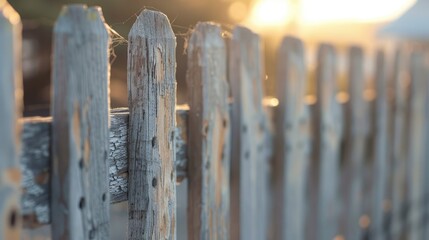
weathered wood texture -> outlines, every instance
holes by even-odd
[[[110,75],[109,52],[110,37],[105,25],[100,7],[87,7],[83,5],[70,5],[64,7],[54,27],[53,52],[53,69],[52,76],[53,86],[52,109],[52,166],[51,197],[52,239],[109,239],[109,210],[108,167],[107,158],[109,150],[109,102],[108,87]]]
[[[363,212],[362,198],[363,190],[362,186],[363,180],[363,174],[362,174],[366,149],[365,148],[369,117],[366,103],[364,99],[365,84],[363,64],[363,52],[361,48],[355,47],[351,47],[349,51],[348,88],[349,100],[345,106],[345,137],[345,153],[343,179],[342,184],[345,186],[342,188],[343,200],[343,209],[342,214],[344,214],[346,227],[345,235],[346,239],[355,240],[361,239],[361,230],[359,224],[359,220]]]
[[[425,227],[422,223],[424,216],[425,201],[424,196],[424,177],[427,173],[424,166],[425,158],[425,130],[427,126],[427,121],[425,111],[427,111],[426,101],[427,87],[428,82],[427,75],[427,65],[424,65],[424,55],[420,52],[412,52],[410,59],[410,68],[409,70],[411,78],[410,94],[408,102],[409,116],[410,120],[409,125],[410,128],[408,134],[409,153],[408,157],[409,165],[408,174],[410,203],[409,218],[410,229],[408,239],[413,240],[425,239],[424,234],[424,229]]]
[[[334,48],[330,45],[322,44],[319,49],[318,54],[317,79],[317,100],[315,114],[316,125],[315,134],[316,141],[315,146],[316,161],[319,165],[319,178],[317,221],[317,236],[321,239],[333,239],[338,232],[338,191],[340,141],[342,134],[342,129],[343,121],[340,106],[336,100],[337,88],[336,56]]]
[[[307,84],[307,71],[304,56],[304,47],[302,42],[298,39],[291,37],[287,37],[283,39],[278,55],[277,96],[279,103],[279,107],[276,113],[276,142],[274,176],[275,201],[272,213],[277,215],[275,223],[275,233],[276,239],[305,239],[306,192],[306,188],[308,173],[308,167],[310,160],[310,147],[311,127],[310,114],[308,106],[305,101],[308,87]]]
[[[233,100],[232,104],[231,127],[232,131],[231,146],[231,233],[231,239],[267,239],[268,209],[269,154],[270,150],[266,142],[267,135],[271,135],[268,125],[268,117],[262,104],[263,98],[263,89],[262,82],[265,77],[264,75],[261,40],[258,35],[243,27],[236,27],[233,31],[229,46],[229,80]]]
[[[129,95],[128,100],[130,113],[128,134],[129,138],[128,152],[129,156],[128,195],[128,210],[129,214],[128,231],[128,239],[176,239],[176,173],[174,165],[175,161],[175,124],[176,84],[175,77],[176,65],[175,61],[176,39],[166,15],[159,12],[147,10],[143,10],[132,27],[129,34],[128,57],[128,89]]]
[[[388,199],[388,174],[391,169],[389,158],[389,154],[392,134],[389,130],[391,129],[391,96],[392,85],[390,79],[387,75],[387,63],[384,52],[378,51],[376,58],[376,68],[375,85],[377,93],[376,103],[374,112],[375,116],[375,130],[374,155],[372,180],[373,184],[371,220],[371,230],[375,239],[382,239],[386,237],[384,229],[387,203]]]
[[[46,224],[50,223],[50,208],[49,204],[51,179],[49,175],[51,167],[51,118],[35,118],[23,118],[23,129],[21,137],[22,147],[22,153],[20,159],[22,174],[22,182],[23,194],[21,200],[21,204],[25,227],[35,227],[42,224]],[[128,200],[128,154],[127,150],[128,142],[128,122],[129,117],[127,108],[112,109],[110,119],[110,136],[108,161],[109,171],[109,181],[110,203],[112,204]],[[177,173],[177,183],[186,178],[187,157],[186,142],[186,128],[187,116],[189,109],[185,106],[176,106],[176,117],[178,124],[176,128],[176,160],[175,164]]]
[[[229,202],[230,135],[230,122],[228,102],[229,91],[227,81],[227,71],[226,64],[227,60],[225,43],[222,38],[220,26],[211,23],[198,23],[191,34],[188,44],[188,66],[187,77],[188,91],[190,111],[188,121],[192,128],[188,128],[188,154],[189,158],[188,167],[188,239],[229,239]]]
[[[398,239],[403,239],[404,236],[402,236],[405,231],[405,226],[407,214],[407,187],[406,183],[407,169],[407,162],[408,146],[407,142],[408,130],[406,123],[406,118],[407,114],[406,109],[406,105],[409,88],[408,82],[410,77],[407,74],[407,59],[403,49],[398,49],[395,54],[393,81],[394,87],[393,126],[393,148],[390,154],[393,164],[393,195],[392,202],[393,214],[391,236],[393,240]]]
[[[2,112],[0,116],[0,219],[0,239],[15,240],[20,239],[21,225],[20,215],[21,209],[19,201],[21,195],[20,186],[21,175],[19,165],[19,151],[20,147],[19,134],[21,130],[21,124],[18,120],[22,112],[22,86],[21,51],[21,35],[22,29],[20,17],[10,5],[8,2],[0,0],[0,108]]]

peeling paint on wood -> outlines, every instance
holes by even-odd
[[[189,157],[188,166],[188,237],[193,240],[200,239],[228,239],[230,235],[229,230],[229,198],[230,138],[230,120],[228,102],[229,87],[227,83],[226,48],[219,25],[211,23],[198,23],[192,32],[188,44],[188,65],[187,78],[189,102],[190,109],[188,123],[192,127],[188,129],[188,153]]]
[[[130,113],[128,134],[129,138],[128,153],[129,158],[128,191],[128,220],[128,239],[176,239],[176,185],[175,156],[175,123],[176,85],[175,76],[176,66],[175,62],[176,40],[168,19],[165,15],[159,12],[144,10],[138,17],[129,34],[128,59],[128,77],[129,107]]]
[[[110,37],[99,7],[87,7],[83,5],[70,5],[64,7],[54,27],[53,52],[53,82],[52,113],[53,117],[52,130],[52,169],[51,193],[52,239],[109,239],[109,215],[110,199],[108,185],[108,167],[107,158],[109,151],[109,102],[108,87],[110,75],[109,52]]]
[[[0,239],[15,240],[20,239],[21,225],[21,208],[19,205],[19,200],[21,196],[20,186],[21,176],[19,165],[19,155],[20,145],[19,136],[21,129],[21,124],[18,120],[22,112],[22,78],[21,57],[22,29],[20,17],[16,11],[11,7],[7,1],[0,1],[0,108],[2,112],[0,116],[0,216]]]

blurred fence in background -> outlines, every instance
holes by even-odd
[[[338,64],[335,47],[328,44],[320,44],[315,72],[307,66],[305,47],[301,40],[290,36],[285,37],[278,52],[276,98],[264,97],[263,82],[265,77],[260,36],[239,25],[227,34],[215,23],[198,23],[190,34],[187,49],[187,69],[188,106],[176,106],[176,38],[165,14],[144,9],[128,34],[128,108],[109,109],[109,50],[111,39],[100,8],[75,5],[64,7],[55,25],[53,37],[51,117],[20,118],[22,112],[21,25],[18,14],[6,3],[0,6],[0,136],[0,239],[19,239],[21,230],[50,224],[52,239],[110,239],[110,227],[115,225],[109,210],[112,204],[128,201],[128,239],[180,239],[185,235],[175,230],[178,222],[187,221],[188,239],[425,239],[429,237],[427,230],[429,187],[429,152],[425,144],[429,135],[428,63],[426,51],[403,45],[392,53],[381,50],[375,54],[375,72],[369,81],[364,74],[365,54],[359,46],[349,47],[346,91],[340,91],[337,70]],[[176,203],[176,186],[184,179],[188,180],[187,217],[176,218],[176,209],[182,207]]]

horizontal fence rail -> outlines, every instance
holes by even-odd
[[[260,36],[243,26],[236,26],[227,34],[217,23],[201,22],[190,32],[187,44],[187,105],[176,105],[176,39],[167,16],[157,11],[144,10],[140,13],[128,36],[128,107],[116,109],[109,108],[110,54],[110,34],[100,8],[77,4],[64,6],[54,27],[53,37],[51,117],[22,117],[21,23],[18,15],[8,4],[1,2],[0,10],[0,136],[0,239],[19,240],[23,228],[33,228],[50,224],[52,239],[110,239],[110,227],[114,224],[109,211],[112,204],[128,201],[128,224],[127,239],[181,239],[182,234],[177,231],[177,223],[186,221],[188,239],[417,239],[428,239],[429,151],[425,147],[429,134],[429,94],[428,53],[415,45],[401,44],[392,51],[380,48],[373,57],[358,46],[351,46],[344,52],[327,43],[320,44],[317,53],[310,52],[303,40],[290,36],[284,37],[277,52],[276,98],[264,96],[264,69],[263,42]],[[187,179],[187,219],[177,219],[176,210],[181,207],[176,199],[176,186]],[[315,67],[309,64],[308,55],[316,55]],[[367,60],[372,65],[374,72],[367,71]],[[347,66],[346,71],[340,72],[339,65]]]

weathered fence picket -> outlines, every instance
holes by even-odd
[[[382,239],[387,236],[384,227],[386,213],[387,189],[388,174],[390,167],[388,158],[390,138],[391,133],[389,131],[391,126],[391,122],[389,118],[390,114],[390,106],[391,102],[390,96],[392,84],[387,76],[387,65],[384,52],[378,51],[376,58],[376,70],[375,83],[377,95],[374,115],[375,113],[375,152],[373,166],[373,179],[374,184],[373,188],[372,197],[371,226],[374,239]]]
[[[349,100],[345,106],[345,137],[345,155],[343,160],[345,169],[343,179],[343,184],[347,185],[343,189],[345,194],[343,199],[344,203],[342,214],[345,214],[346,229],[345,236],[346,239],[357,240],[361,239],[361,233],[359,224],[359,220],[363,212],[362,197],[363,191],[362,184],[363,180],[362,175],[365,153],[365,147],[368,124],[368,117],[367,106],[363,96],[365,88],[365,84],[363,64],[363,50],[357,47],[351,47],[349,50],[349,63],[348,90]]]
[[[408,88],[409,88],[407,84],[408,78],[406,68],[406,57],[403,49],[398,49],[395,54],[393,82],[394,86],[393,127],[393,148],[390,154],[393,162],[393,194],[392,201],[393,215],[391,235],[393,240],[398,239],[402,239],[405,231],[407,211],[406,206],[407,202],[406,193],[406,171],[407,163],[406,159],[407,149],[407,142],[406,138],[407,134],[406,119],[406,99]],[[374,231],[381,231],[379,228]]]
[[[338,232],[338,198],[339,162],[340,140],[342,136],[343,126],[343,122],[340,105],[336,100],[337,88],[336,55],[334,48],[330,45],[324,44],[319,47],[318,56],[317,79],[317,99],[315,115],[316,120],[315,133],[316,142],[315,147],[316,160],[319,168],[319,175],[317,225],[317,237],[321,239],[333,239]]]
[[[154,11],[144,10],[138,17],[129,34],[128,65],[129,118],[128,139],[129,144],[128,149],[129,162],[128,169],[128,197],[129,207],[128,239],[176,239],[176,174],[174,165],[175,161],[175,110],[176,98],[175,92],[176,88],[175,75],[175,53],[176,41],[168,19],[164,14]]]
[[[0,116],[0,219],[0,239],[19,239],[21,230],[21,208],[19,203],[21,194],[20,187],[21,175],[19,165],[19,153],[20,145],[19,136],[21,128],[21,124],[18,120],[22,112],[22,91],[21,87],[22,83],[21,54],[21,33],[22,29],[20,17],[16,11],[5,1],[0,1],[0,108],[2,112]]]
[[[109,199],[107,158],[109,150],[109,101],[108,88],[110,73],[109,58],[108,51],[110,39],[100,7],[87,7],[83,5],[70,5],[63,8],[54,28],[53,66],[52,137],[52,168],[51,195],[52,239],[109,239]]]
[[[408,174],[410,203],[409,215],[410,233],[407,239],[414,240],[424,239],[423,234],[424,227],[422,227],[421,221],[423,220],[424,198],[424,175],[426,174],[424,165],[425,155],[425,131],[426,125],[425,112],[427,108],[425,101],[425,97],[427,93],[428,76],[424,64],[423,54],[420,52],[413,52],[410,58],[410,77],[411,75],[410,92],[408,105],[410,121],[409,124],[410,128],[408,134],[409,154],[408,158],[409,164]]]
[[[188,118],[188,151],[189,160],[188,165],[188,239],[227,239],[229,235],[229,204],[230,194],[229,185],[230,163],[230,118],[228,102],[229,88],[227,83],[226,46],[219,26],[212,23],[198,23],[191,34],[187,47],[188,61],[187,82],[188,88],[193,90],[188,92],[190,110]]]
[[[263,92],[262,83],[264,75],[261,41],[258,35],[243,27],[235,27],[229,43],[229,82],[233,99],[232,105],[231,122],[232,135],[231,142],[231,177],[230,181],[231,199],[231,239],[267,239],[268,215],[268,181],[269,157],[266,140],[268,132],[268,118],[263,106]]]
[[[307,71],[304,56],[304,47],[302,42],[298,39],[291,37],[285,37],[279,50],[277,84],[279,104],[276,120],[277,124],[276,153],[274,176],[274,186],[277,196],[275,197],[274,210],[279,216],[276,225],[276,231],[275,235],[277,239],[304,239],[305,233],[305,222],[306,186],[308,174],[308,167],[310,160],[310,147],[311,125],[309,108],[305,100],[308,88],[307,79]]]

